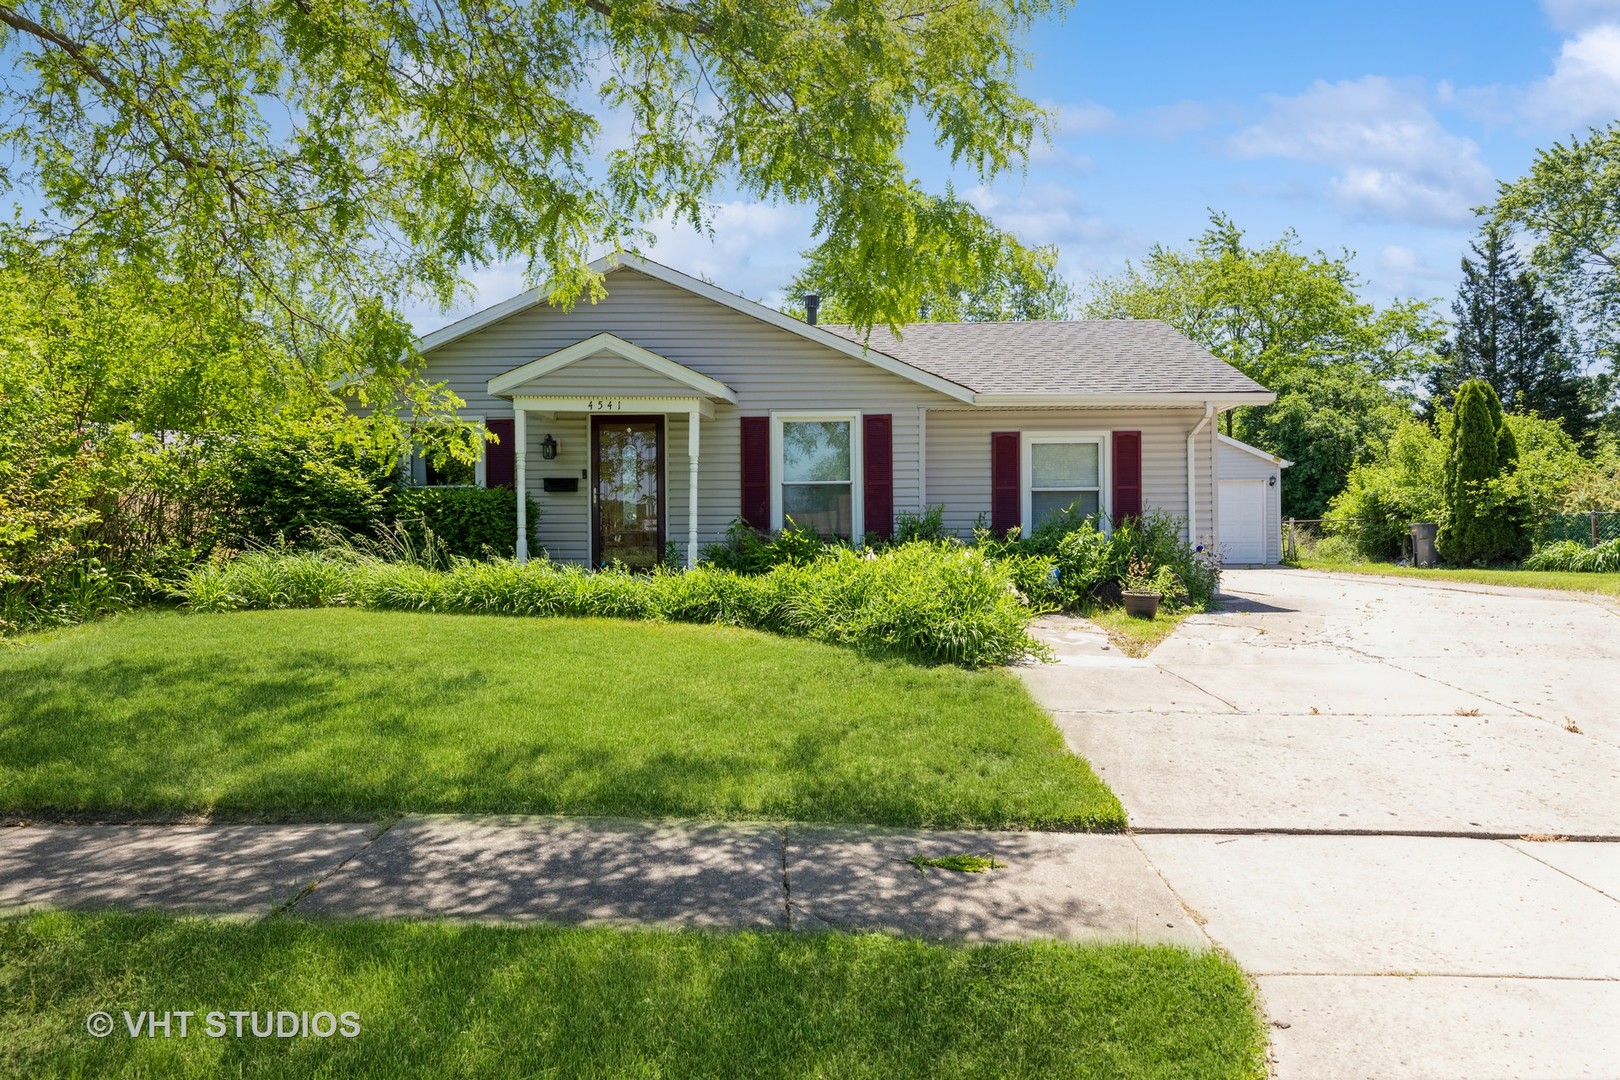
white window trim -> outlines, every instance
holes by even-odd
[[[784,473],[783,450],[783,422],[848,422],[850,426],[851,490],[851,543],[859,546],[865,533],[863,496],[864,476],[861,411],[773,411],[770,415],[770,463],[771,473],[770,518],[773,531],[780,531],[784,523],[783,496]]]
[[[478,455],[474,464],[475,476],[472,484],[432,485],[427,484],[426,461],[419,452],[413,452],[411,479],[415,486],[440,488],[469,487],[483,488],[487,486],[486,475],[486,459],[488,443],[485,437],[485,415],[459,416],[458,419],[474,423],[479,428]]]
[[[1037,444],[1060,444],[1090,442],[1099,445],[1099,504],[1103,519],[1100,523],[1105,531],[1111,531],[1112,519],[1112,467],[1111,436],[1109,432],[1088,431],[1031,433],[1026,431],[1021,436],[1021,475],[1020,488],[1022,529],[1025,536],[1031,535],[1033,527],[1032,494],[1032,468],[1033,446]]]

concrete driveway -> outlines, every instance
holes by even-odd
[[[1021,672],[1070,741],[1120,795],[1144,853],[1211,937],[1255,976],[1272,1022],[1275,1066],[1282,1077],[1620,1077],[1620,842],[1620,701],[1620,606],[1567,595],[1281,570],[1229,571],[1225,611],[1193,618],[1144,661],[1122,658],[1088,623],[1054,618],[1040,628],[1061,661]]]
[[[1061,664],[1023,670],[1036,697],[1053,710],[1067,737],[1120,795],[1137,830],[1242,829],[1381,832],[1512,837],[1533,833],[1620,839],[1620,606],[1529,590],[1462,590],[1363,577],[1278,569],[1228,572],[1226,610],[1193,618],[1143,661],[1123,658],[1086,624],[1048,623],[1045,633],[1060,651]]]

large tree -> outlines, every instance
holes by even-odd
[[[1409,406],[1407,390],[1431,364],[1444,330],[1427,301],[1399,300],[1381,308],[1361,300],[1351,254],[1302,253],[1292,232],[1265,246],[1250,246],[1231,218],[1212,212],[1210,227],[1185,250],[1156,246],[1140,264],[1131,264],[1117,277],[1094,281],[1082,310],[1090,318],[1160,318],[1279,394],[1275,405],[1226,413],[1227,432],[1293,460],[1284,488],[1284,513],[1296,517],[1320,518],[1353,466],[1389,435]]]
[[[1054,246],[1028,248],[1012,235],[1001,234],[998,244],[986,248],[979,259],[959,265],[936,280],[884,283],[890,287],[918,288],[916,296],[896,297],[894,302],[908,310],[915,310],[917,321],[940,322],[1014,321],[1071,318],[1076,304],[1076,292],[1058,269],[1058,252]],[[823,323],[857,322],[850,300],[863,288],[862,275],[822,252],[812,252],[807,267],[787,286],[788,310],[802,315],[804,294],[819,295]],[[991,229],[987,221],[979,227]]]
[[[260,330],[246,337],[332,386],[401,381],[411,335],[397,312],[414,295],[450,302],[469,269],[516,257],[565,304],[602,288],[586,267],[591,253],[646,246],[649,222],[669,216],[707,227],[715,201],[729,192],[813,206],[818,249],[848,277],[848,318],[859,323],[909,321],[932,284],[999,257],[1002,237],[959,199],[922,190],[907,173],[901,148],[920,133],[982,179],[1018,165],[1047,118],[1017,87],[1025,31],[1064,0],[980,0],[807,4],[792,0],[501,0],[424,3],[359,0],[226,0],[209,4],[65,2],[0,3],[0,62],[16,74],[0,84],[10,159],[0,183],[19,190],[25,218],[11,230],[36,251],[179,287],[194,305]]]
[[[1588,358],[1605,367],[1600,385],[1610,409],[1610,424],[1620,424],[1611,394],[1620,387],[1620,120],[1602,129],[1592,129],[1587,135],[1540,151],[1526,176],[1502,185],[1492,211],[1497,221],[1525,229],[1533,240],[1532,262],[1565,312],[1584,345]]]
[[[1461,264],[1463,276],[1453,306],[1454,330],[1441,352],[1441,360],[1428,375],[1429,413],[1451,407],[1454,388],[1474,378],[1490,382],[1505,410],[1534,413],[1560,421],[1573,436],[1584,439],[1591,427],[1591,382],[1582,373],[1578,352],[1559,312],[1513,246],[1506,225],[1488,219]]]

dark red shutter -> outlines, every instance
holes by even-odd
[[[485,487],[513,487],[515,482],[515,447],[514,418],[495,418],[485,420],[485,427],[500,441],[493,443],[486,441],[484,449],[485,459]]]
[[[891,414],[868,414],[863,416],[862,450],[863,454],[863,478],[864,530],[883,539],[889,539],[893,536],[894,524],[892,418]]]
[[[741,416],[741,496],[740,517],[749,525],[762,532],[770,530],[770,418],[761,416]]]
[[[1113,488],[1112,495],[1113,519],[1120,522],[1142,516],[1142,501],[1141,431],[1114,431],[1112,435],[1113,461]]]
[[[992,432],[991,437],[991,527],[994,532],[1002,534],[1021,525],[1020,460],[1021,436],[1019,432]]]

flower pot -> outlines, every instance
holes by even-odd
[[[1154,619],[1163,594],[1156,593],[1124,591],[1122,595],[1123,604],[1126,612],[1130,616],[1147,619]]]

